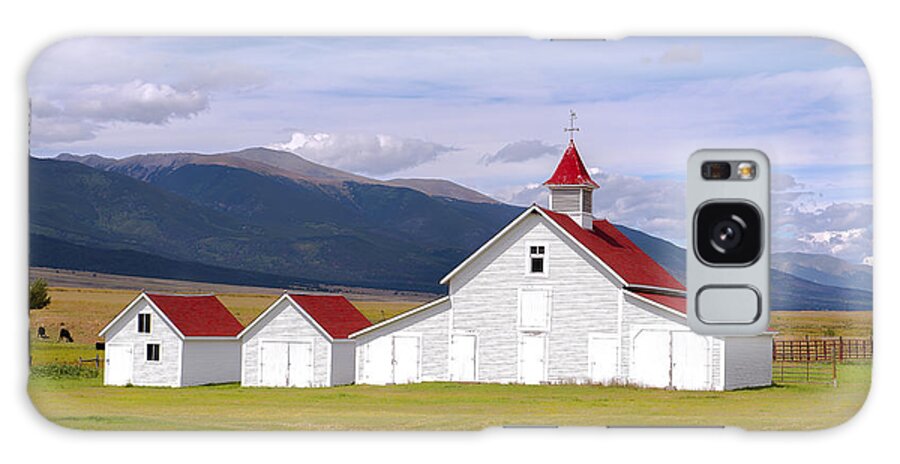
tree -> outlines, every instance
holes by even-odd
[[[43,278],[38,278],[29,284],[29,309],[41,309],[50,304],[51,299],[48,293],[47,283]]]

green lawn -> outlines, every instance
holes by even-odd
[[[270,429],[361,430],[475,430],[502,425],[556,425],[563,426],[638,425],[736,426],[748,429],[819,429],[837,425],[853,415],[866,398],[872,366],[866,363],[840,365],[840,386],[792,385],[728,392],[683,392],[636,388],[565,385],[542,386],[436,383],[395,386],[352,386],[312,389],[243,388],[235,384],[177,389],[142,387],[103,387],[100,379],[56,379],[32,377],[28,390],[36,408],[50,420],[62,426],[80,429],[122,430],[173,429],[262,430]]]

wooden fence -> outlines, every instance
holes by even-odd
[[[829,362],[834,358],[839,362],[850,360],[872,359],[873,345],[872,338],[855,338],[835,337],[813,338],[808,337],[797,339],[774,339],[773,344],[773,361],[802,362]]]
[[[837,385],[838,380],[837,371],[837,365],[847,360],[857,360],[872,359],[872,338],[847,338],[841,337],[813,338],[807,337],[800,339],[779,339],[773,340],[773,382],[778,383],[812,383]]]

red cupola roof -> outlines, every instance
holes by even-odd
[[[544,185],[553,186],[587,186],[595,188],[599,187],[591,178],[583,163],[575,145],[574,141],[570,140],[569,144],[551,178],[544,182]]]

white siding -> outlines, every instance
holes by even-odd
[[[239,340],[206,340],[189,338],[184,343],[182,374],[182,386],[202,385],[207,384],[235,382],[239,381],[241,372],[240,357],[241,345]]]
[[[760,336],[744,337],[725,337],[724,360],[725,364],[724,387],[727,390],[772,385],[772,335],[765,334]]]
[[[357,383],[363,383],[366,378],[367,350],[373,341],[402,334],[416,334],[421,336],[420,352],[421,356],[420,372],[422,381],[442,381],[449,380],[449,339],[450,305],[448,301],[368,333],[356,338]]]
[[[574,248],[572,242],[538,216],[532,214],[450,280],[453,330],[473,331],[478,337],[478,381],[504,383],[517,381],[519,327],[518,298],[520,289],[545,288],[550,291],[550,327],[548,333],[548,382],[581,382],[589,380],[588,350],[588,333],[617,333],[618,291],[603,269],[581,250]],[[548,274],[539,276],[526,274],[528,246],[532,242],[547,242]]]
[[[181,385],[181,353],[182,341],[176,332],[167,324],[156,310],[144,299],[140,299],[106,334],[106,343],[113,344],[131,344],[134,348],[134,368],[132,372],[133,385],[148,386],[177,387]],[[137,333],[137,317],[138,313],[150,313],[150,333]],[[159,343],[159,361],[147,361],[147,343]]]
[[[133,348],[133,368],[132,377],[134,385],[143,386],[165,386],[176,387],[181,385],[180,367],[182,351],[182,340],[172,327],[167,324],[156,310],[144,299],[140,299],[132,307],[105,335],[105,344],[131,344]],[[137,333],[137,317],[138,313],[151,313],[151,333]],[[147,343],[158,343],[160,347],[160,361],[146,361],[146,347]]]
[[[308,340],[313,339],[313,386],[330,386],[331,354],[331,342],[286,298],[279,302],[275,308],[266,315],[264,320],[260,320],[254,328],[243,336],[241,354],[242,362],[241,384],[245,386],[258,386],[260,380],[259,363],[260,341],[265,340],[277,341]]]

